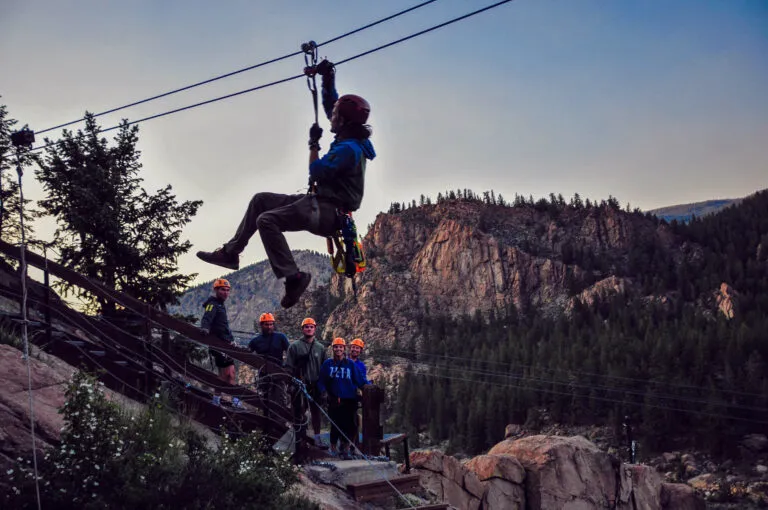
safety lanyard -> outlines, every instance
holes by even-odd
[[[305,64],[304,73],[307,77],[307,85],[312,95],[314,111],[315,124],[318,124],[318,99],[316,83],[316,69],[318,56],[317,45],[314,41],[309,41],[301,45],[301,48],[304,53]]]

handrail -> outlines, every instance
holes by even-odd
[[[100,282],[94,281],[61,264],[46,259],[35,253],[25,250],[25,258],[28,265],[35,266],[68,282],[90,292],[96,296],[119,304],[132,311],[138,316],[177,333],[199,343],[225,352],[229,356],[255,368],[263,375],[275,375],[279,379],[289,379],[290,375],[281,367],[259,355],[250,353],[216,337],[205,334],[199,328],[180,320],[120,291],[110,289]],[[78,323],[91,335],[103,342],[109,341],[111,349],[136,356],[142,356],[134,352],[139,340],[135,339],[107,321],[101,322],[97,327],[94,319],[83,315],[62,303],[40,303],[35,307],[49,307],[66,316],[68,320]],[[276,416],[283,419],[292,415],[290,408],[266,402],[253,391],[241,386],[232,385],[216,380],[224,393],[239,394],[244,402],[248,402],[261,408],[267,413],[276,412]],[[152,346],[156,362],[175,372],[180,372],[168,364],[171,360],[178,362],[171,353],[165,351],[156,346]],[[193,369],[186,375],[208,386],[217,378],[201,369]],[[18,247],[4,241],[0,240],[0,253],[15,259],[20,259],[20,251]],[[260,428],[272,428],[276,425],[258,420],[262,424]]]

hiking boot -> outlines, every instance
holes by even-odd
[[[281,301],[281,306],[285,308],[289,308],[296,304],[303,293],[309,285],[311,281],[311,275],[300,271],[297,276],[290,279],[286,278],[285,287],[286,288],[285,295]]]
[[[238,270],[239,268],[239,256],[227,253],[222,246],[221,247],[212,252],[197,251],[196,255],[198,258],[208,263],[218,265],[229,269]]]

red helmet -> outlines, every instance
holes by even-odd
[[[336,103],[339,115],[347,121],[356,123],[365,124],[367,121],[371,109],[369,103],[362,97],[352,94],[340,96]]]

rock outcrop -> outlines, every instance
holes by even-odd
[[[363,240],[369,267],[357,276],[357,297],[353,296],[349,279],[334,274],[330,284],[335,302],[324,329],[344,338],[365,331],[367,341],[381,347],[390,347],[396,341],[419,341],[415,328],[425,312],[487,314],[513,305],[523,313],[536,308],[552,316],[566,312],[574,296],[588,303],[596,296],[632,290],[632,279],[616,276],[627,273],[631,256],[636,247],[652,245],[672,262],[692,258],[696,247],[683,250],[669,228],[640,215],[630,214],[610,208],[562,209],[556,214],[529,206],[513,208],[458,201],[418,207],[395,214],[380,214]],[[300,308],[309,313],[306,307],[317,301],[309,294]]]
[[[0,344],[0,371],[3,375],[3,383],[0,387],[0,423],[4,424],[0,430],[0,463],[2,468],[12,463],[12,459],[32,451],[31,443],[27,369],[21,351],[13,347]],[[63,420],[58,411],[65,401],[64,389],[74,371],[72,367],[53,357],[42,355],[44,361],[34,356],[30,356],[31,380],[34,408],[36,442],[38,450],[58,442]]]
[[[518,510],[525,510],[524,469],[516,459],[508,456],[495,456],[489,455],[476,458],[465,464],[460,463],[457,459],[437,451],[415,451],[410,456],[412,469],[420,474],[422,486],[437,499],[460,509],[477,510],[501,509]]]
[[[454,458],[437,451],[416,451],[411,454],[411,466],[421,474],[423,486],[437,498],[457,508],[477,510],[518,509],[536,510],[557,508],[562,510],[611,509],[623,510],[682,509],[699,510],[704,508],[702,501],[688,485],[663,483],[660,475],[651,466],[622,464],[581,436],[566,437],[537,435],[514,440],[504,440],[496,445],[485,455],[478,456],[462,464]]]
[[[726,283],[722,283],[719,289],[714,294],[718,310],[728,319],[733,319],[735,315],[735,310],[738,293],[729,285]]]

